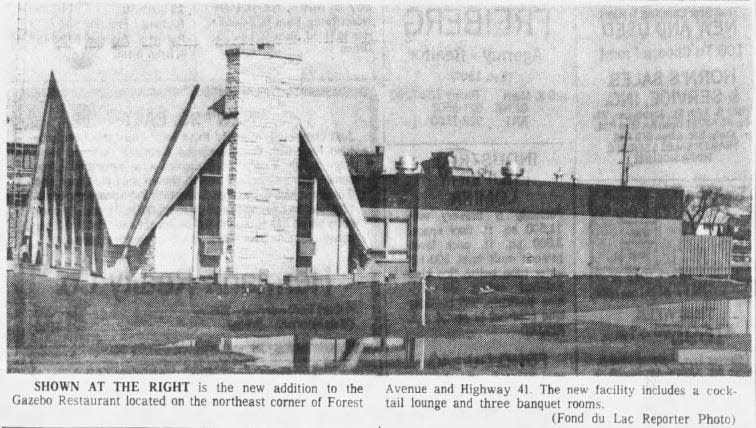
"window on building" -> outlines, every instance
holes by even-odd
[[[29,169],[34,169],[36,166],[36,157],[35,153],[31,152],[28,152],[25,157],[24,162],[24,168]]]
[[[315,187],[316,185],[314,180],[299,180],[298,193],[297,235],[298,238],[312,238],[313,221],[315,196]]]
[[[305,272],[311,272],[314,250],[313,239],[313,226],[317,181],[313,179],[300,179],[298,187],[297,226],[297,248],[296,267],[301,269]]]
[[[220,225],[221,207],[223,146],[221,146],[205,164],[199,175],[198,232],[201,242],[200,265],[204,267],[217,267],[219,263],[222,244],[220,240]]]
[[[407,220],[399,219],[367,219],[369,238],[372,245],[371,252],[375,255],[381,258],[393,260],[406,260],[408,257],[408,233],[409,229]]]
[[[386,246],[387,250],[392,251],[402,251],[406,253],[407,249],[408,227],[407,221],[390,220],[387,227]]]
[[[199,229],[198,234],[201,236],[220,236],[220,206],[221,176],[205,175],[203,174],[200,179],[199,212],[198,225]]]
[[[382,251],[385,249],[385,221],[381,219],[381,220],[368,219],[367,222],[369,237],[368,239],[372,246],[371,250],[375,250]]]

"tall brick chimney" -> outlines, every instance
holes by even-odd
[[[284,275],[295,273],[296,247],[296,225],[298,178],[299,123],[296,112],[301,82],[301,58],[282,53],[270,44],[259,44],[252,48],[236,48],[227,50],[227,77],[226,114],[237,115],[238,123],[235,140],[230,141],[229,156],[229,191],[227,253],[227,273],[266,273],[270,282],[281,283]]]

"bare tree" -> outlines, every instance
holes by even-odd
[[[702,186],[696,193],[689,193],[684,196],[684,219],[686,222],[686,228],[683,233],[690,234],[695,234],[698,227],[706,218],[710,227],[710,234],[714,234],[714,225],[719,214],[726,213],[731,209],[738,206],[743,203],[746,197],[742,195],[724,190],[721,186]]]

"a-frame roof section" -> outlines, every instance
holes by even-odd
[[[136,86],[121,87],[114,85],[94,89],[84,82],[56,75],[54,79],[70,120],[73,133],[99,203],[107,230],[114,244],[122,244],[155,169],[193,89],[193,85],[177,85],[173,87]]]
[[[132,245],[138,246],[159,221],[221,144],[226,140],[236,126],[237,122],[236,118],[226,118],[212,107],[222,98],[224,91],[201,86],[188,117],[179,135],[174,148],[157,183],[132,239]]]
[[[338,138],[333,125],[333,121],[327,112],[327,107],[311,106],[307,108],[300,106],[300,132],[307,147],[312,155],[334,196],[339,207],[345,216],[355,235],[356,239],[363,251],[371,248],[366,221],[364,217],[354,188],[351,179],[346,161],[340,146]]]

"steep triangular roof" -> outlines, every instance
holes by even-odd
[[[86,83],[57,75],[53,77],[67,112],[75,139],[93,186],[110,238],[115,245],[123,243],[158,163],[188,101],[194,84],[154,85],[131,82],[128,86],[108,85],[94,89]],[[196,171],[195,164],[201,162],[201,158],[207,150],[211,154],[230,132],[229,123],[219,114],[207,108],[221,95],[206,89],[199,101],[193,104],[188,118],[178,138],[167,167],[149,201],[131,244],[138,245],[173,201],[171,185],[176,182],[190,181]],[[198,153],[187,156],[193,149]],[[225,132],[223,138],[217,136]]]
[[[94,91],[85,84],[53,76],[52,81],[57,87],[69,117],[76,142],[89,175],[110,237],[114,244],[123,244],[163,153],[189,100],[194,85],[151,86],[120,88],[114,85]],[[223,93],[221,88],[205,88],[201,86],[166,164],[147,202],[130,244],[139,245],[175,201],[208,159],[236,127],[237,119],[224,117],[217,107]],[[364,250],[370,247],[366,225],[327,106],[308,104],[300,110],[300,129],[304,140],[355,235],[357,241]]]
[[[371,247],[368,237],[371,235],[367,232],[367,224],[362,212],[356,193],[351,180],[351,176],[334,127],[333,120],[329,115],[327,106],[307,103],[307,106],[300,106],[299,116],[300,124],[300,131],[307,146],[310,151],[335,198],[337,203],[355,234],[355,238],[364,251]]]
[[[139,245],[146,236],[159,221],[221,144],[225,141],[236,126],[237,122],[235,118],[225,118],[211,107],[223,96],[221,91],[201,87],[190,113],[161,175],[134,235],[131,245]]]

